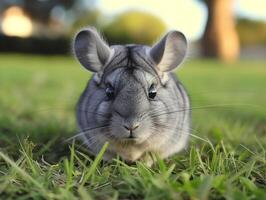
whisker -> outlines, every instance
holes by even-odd
[[[76,110],[81,111],[87,113],[94,114],[107,118],[111,115],[108,113],[109,114],[97,112],[92,112],[85,109],[79,109],[79,108]],[[106,116],[107,115],[109,116]]]
[[[170,114],[175,113],[187,111],[202,109],[212,109],[227,108],[228,110],[228,107],[235,106],[250,106],[258,108],[261,108],[266,109],[263,107],[258,105],[250,104],[212,104],[214,105],[210,105],[195,107],[188,108],[177,110],[161,113],[157,115],[150,115],[151,118],[158,117],[158,116]]]
[[[189,133],[187,133],[181,132],[181,134],[189,135],[197,139],[199,139],[205,142],[210,143],[210,141],[199,136],[195,134]],[[173,130],[173,128],[173,127],[161,124],[155,123],[154,124],[156,125],[169,130]],[[182,126],[181,124],[181,127],[178,127],[174,128],[175,130],[180,131],[184,130],[185,129],[181,128]],[[193,131],[198,133],[198,131],[194,129],[191,128],[187,128],[191,131]],[[154,130],[159,130],[157,129],[159,128],[155,127],[156,129]]]
[[[84,129],[73,136],[63,141],[65,142],[69,142],[69,141],[74,139],[78,137],[91,131],[94,130],[108,127],[109,125],[108,123],[107,125],[99,126],[100,127],[86,128]]]
[[[143,115],[141,116],[143,120],[147,118],[146,117],[150,116],[151,112],[154,116],[154,114],[157,114],[164,111],[165,113],[165,111],[169,111],[169,109],[167,109],[164,107],[160,109],[155,110],[157,111],[152,111],[150,110]],[[172,106],[176,106],[177,105],[176,101],[175,103],[167,105],[167,108],[171,108]]]

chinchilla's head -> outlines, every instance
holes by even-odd
[[[76,57],[83,67],[94,73],[93,80],[89,83],[95,85],[90,87],[90,91],[85,91],[83,98],[89,98],[85,102],[90,102],[90,105],[80,105],[90,110],[87,119],[97,119],[95,126],[107,123],[109,128],[101,133],[107,135],[111,139],[119,141],[130,141],[138,143],[142,143],[158,131],[159,127],[172,122],[173,116],[163,114],[176,107],[175,90],[167,84],[171,78],[169,72],[175,69],[181,63],[185,56],[187,48],[187,44],[185,36],[181,33],[177,31],[170,31],[159,41],[152,47],[140,45],[117,45],[109,46],[93,28],[86,28],[78,32],[74,39],[73,48]],[[85,123],[82,128],[87,128]]]

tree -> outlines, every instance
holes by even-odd
[[[207,6],[208,12],[208,18],[206,27],[202,41],[203,53],[205,56],[218,58],[224,61],[231,61],[235,60],[238,56],[239,52],[239,45],[238,36],[235,28],[235,24],[232,9],[232,0],[204,0]]]
[[[128,11],[114,18],[112,22],[103,28],[104,34],[110,43],[121,44],[130,43],[147,44],[151,44],[161,36],[165,32],[166,28],[165,24],[161,20],[155,16],[151,14],[144,12],[140,11],[136,11]]]
[[[236,28],[238,33],[241,46],[255,46],[266,45],[266,23],[265,21],[253,20],[245,18],[241,18],[237,20],[237,23]]]

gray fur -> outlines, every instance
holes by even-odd
[[[182,32],[175,31],[171,31],[165,35],[161,40],[150,49],[148,53],[150,56],[155,62],[159,71],[165,72],[170,71],[177,67],[183,60],[186,54],[187,46],[187,42],[185,37]]]
[[[163,158],[167,157],[182,150],[187,144],[190,122],[190,109],[189,100],[186,92],[182,85],[175,78],[173,74],[169,71],[175,68],[182,61],[186,51],[186,41],[184,35],[175,31],[169,33],[153,47],[138,45],[118,45],[107,47],[110,51],[109,58],[102,63],[101,67],[92,65],[93,63],[88,56],[87,52],[82,50],[88,44],[95,43],[94,38],[99,43],[100,36],[91,37],[90,34],[84,34],[82,40],[86,41],[82,49],[74,45],[75,53],[82,65],[90,66],[86,68],[94,72],[97,72],[89,82],[79,100],[76,110],[77,122],[82,134],[82,139],[92,154],[96,155],[107,140],[110,143],[104,157],[105,160],[110,160],[118,154],[124,159],[128,161],[145,160],[149,163],[151,161],[146,155],[151,152],[156,154]],[[108,99],[106,95],[106,89],[110,84],[114,89],[114,99]],[[158,92],[154,99],[150,99],[148,92],[152,83]],[[94,45],[87,48],[98,56],[97,50],[89,49],[98,47]],[[80,43],[79,32],[75,39],[74,44]],[[94,34],[98,34],[89,28],[85,30]],[[135,128],[131,133],[125,127]],[[130,134],[135,139],[129,138]]]
[[[111,50],[107,44],[101,38],[95,29],[89,28],[88,29],[84,29],[79,32],[75,37],[74,42],[74,52],[77,58],[82,65],[87,69],[94,72],[98,72],[102,70],[103,67],[108,60],[112,53]]]

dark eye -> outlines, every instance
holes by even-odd
[[[108,98],[111,99],[114,97],[114,88],[112,86],[108,86],[106,89],[106,91],[105,91]]]
[[[149,87],[149,97],[150,99],[154,99],[157,93],[156,89],[154,85],[151,85],[150,89]]]

